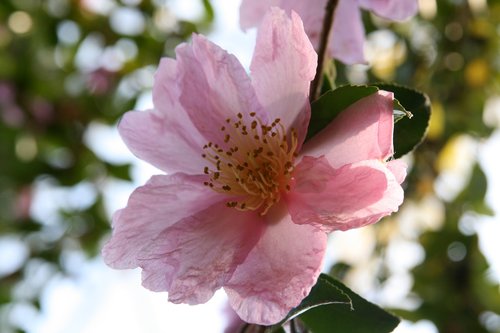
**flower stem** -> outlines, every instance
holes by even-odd
[[[323,71],[329,39],[329,35],[333,24],[333,19],[334,13],[338,3],[338,0],[329,0],[325,8],[325,15],[323,21],[322,29],[320,37],[320,42],[318,50],[318,62],[315,79],[311,82],[310,91],[310,102],[312,102],[318,98],[320,94],[321,90],[321,86],[323,77]]]

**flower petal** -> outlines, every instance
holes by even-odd
[[[139,267],[138,258],[142,257],[148,245],[164,230],[190,215],[195,214],[213,205],[221,200],[220,196],[202,184],[206,177],[200,176],[191,176],[180,174],[154,176],[143,186],[136,189],[130,197],[126,208],[116,212],[113,217],[113,233],[111,238],[104,247],[102,252],[104,260],[111,267],[121,269]]]
[[[189,119],[182,121],[182,114],[176,113],[176,117],[168,116],[156,111],[151,110],[149,111],[132,111],[125,114],[122,118],[118,126],[119,132],[123,140],[131,151],[139,158],[168,173],[183,172],[190,174],[202,174],[206,161],[201,157],[202,147],[206,142],[198,132],[188,125]]]
[[[203,146],[207,141],[194,126],[186,113],[177,102],[179,93],[177,85],[175,81],[177,72],[175,59],[163,58],[155,75],[155,80],[153,88],[153,101],[156,109],[142,112],[136,111],[126,113],[121,120],[118,128],[123,140],[132,152],[139,158],[168,173],[182,172],[190,174],[201,174],[206,163],[201,156]]]
[[[208,301],[216,290],[223,286],[229,279],[236,268],[245,258],[260,236],[264,224],[261,217],[257,213],[249,212],[242,212],[226,206],[224,201],[187,217],[167,228],[156,236],[138,260],[139,264],[143,269],[143,286],[154,291],[169,291],[169,301],[176,303],[198,304]]]
[[[273,7],[268,11],[258,32],[255,51],[252,61],[251,68],[252,83],[259,99],[272,120],[279,117],[286,129],[295,128],[301,144],[305,136],[310,116],[310,109],[308,99],[310,82],[314,77],[317,64],[317,56],[303,29],[302,22],[297,14],[292,11],[291,20],[283,10]]]
[[[266,12],[270,7],[275,6],[280,6],[280,0],[242,0],[240,8],[240,27],[244,30],[249,28],[258,26],[261,22]]]
[[[346,230],[359,227],[377,222],[381,218],[396,211],[403,200],[403,191],[393,173],[386,167],[384,163],[377,160],[368,160],[344,166],[337,169],[332,168],[325,157],[316,158],[305,157],[295,169],[295,177],[297,181],[291,191],[286,197],[292,219],[294,223],[314,226],[326,232],[337,230]]]
[[[286,13],[290,15],[292,11],[295,11],[300,17],[303,22],[304,28],[310,40],[314,47],[318,47],[327,0],[311,0],[307,1],[301,0],[243,0],[240,9],[240,25],[243,30],[257,26],[261,23],[268,9],[274,6],[278,7],[286,11]]]
[[[348,65],[353,64],[366,63],[364,55],[364,51],[365,33],[358,2],[353,0],[339,0],[335,11],[332,30],[330,33],[329,42],[329,49],[331,56],[339,60]]]
[[[323,130],[306,143],[302,151],[303,155],[318,157],[324,155],[328,158],[329,162],[335,169],[345,165],[364,160],[375,159],[386,159],[393,154],[393,94],[385,91],[379,91],[356,102],[341,113]]]
[[[224,288],[228,295],[230,304],[244,321],[265,325],[277,323],[308,294],[311,288],[315,283],[321,270],[326,244],[326,235],[310,226],[292,224],[284,204],[274,208],[267,214],[269,225],[256,245],[245,260],[236,270],[231,279]]]
[[[418,0],[358,0],[361,7],[372,11],[378,15],[384,18],[392,20],[401,21],[406,19],[416,14],[418,10]]]
[[[392,160],[387,163],[387,166],[389,169],[394,175],[398,183],[400,184],[403,182],[406,177],[407,173],[407,164],[403,161],[399,159],[395,160]]]
[[[182,106],[199,132],[212,142],[222,144],[224,137],[220,129],[228,118],[236,119],[238,113],[245,115],[255,112],[262,120],[267,121],[266,115],[259,103],[249,78],[244,69],[235,57],[209,41],[203,36],[194,34],[192,38],[192,44],[183,44],[176,49],[178,68],[178,74],[177,81],[181,92],[179,99]]]

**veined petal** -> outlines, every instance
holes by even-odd
[[[316,158],[305,157],[296,168],[295,175],[297,181],[292,190],[285,198],[294,223],[312,225],[326,232],[337,230],[346,230],[359,227],[377,222],[381,218],[396,211],[403,200],[403,191],[398,181],[392,172],[380,160],[367,160],[344,166],[337,169],[332,168],[325,157]]]
[[[300,17],[303,23],[304,29],[310,41],[315,48],[319,47],[319,43],[322,27],[326,12],[326,7],[328,0],[310,0],[306,1],[302,0],[281,0],[279,7],[283,9],[288,13],[295,11]]]
[[[366,63],[364,52],[365,32],[358,3],[358,1],[352,0],[339,0],[335,11],[332,30],[329,37],[329,49],[331,56],[349,65],[351,64]]]
[[[407,19],[412,16],[416,14],[418,10],[418,0],[358,0],[361,7],[372,11],[378,15],[384,18],[392,20],[401,21]]]
[[[266,12],[270,7],[275,6],[281,7],[280,4],[283,1],[279,0],[242,0],[240,8],[240,27],[244,30],[249,28],[258,26],[261,22]]]
[[[186,113],[178,103],[179,91],[176,81],[177,69],[176,60],[163,58],[156,72],[153,90],[153,101],[155,108],[144,112],[134,111],[126,113],[121,120],[118,127],[121,136],[128,147],[137,157],[168,173],[182,172],[190,174],[201,174],[205,163],[201,157],[202,147],[207,141],[194,126]]]
[[[230,304],[244,321],[265,325],[273,324],[278,322],[307,295],[315,283],[320,272],[326,246],[326,235],[311,226],[293,224],[284,204],[271,210],[267,216],[268,221],[272,221],[265,230],[258,242],[242,264],[237,268],[232,277],[224,288],[228,295]]]
[[[134,155],[145,161],[168,173],[182,172],[190,174],[201,174],[206,163],[201,156],[202,152],[202,146],[206,143],[206,139],[201,136],[196,129],[191,128],[189,119],[183,118],[182,113],[172,110],[178,113],[172,113],[168,116],[161,112],[151,110],[147,111],[132,111],[125,114],[122,118],[118,126],[119,132],[123,140]]]
[[[148,245],[162,232],[179,221],[206,209],[222,200],[218,194],[203,185],[204,176],[192,176],[181,174],[169,175],[153,176],[145,185],[136,189],[130,197],[126,207],[116,212],[113,217],[113,233],[111,238],[104,247],[102,252],[104,260],[111,267],[121,269],[139,267],[138,259],[143,257]]]
[[[306,143],[301,153],[307,156],[319,157],[325,155],[334,168],[364,160],[375,159],[386,159],[393,154],[393,94],[385,91],[379,91],[356,102],[341,113],[323,130]]]
[[[251,68],[252,82],[259,100],[269,115],[271,121],[276,118],[280,118],[286,129],[295,128],[301,144],[305,136],[310,116],[310,110],[308,98],[310,82],[314,77],[317,64],[317,56],[303,29],[302,22],[297,14],[292,11],[291,20],[283,10],[273,7],[268,11],[258,32],[255,51],[252,61]]]
[[[168,291],[169,302],[178,303],[198,304],[208,301],[216,290],[223,286],[227,282],[238,265],[241,264],[258,239],[264,226],[262,219],[257,213],[249,212],[243,212],[227,207],[225,202],[220,202],[181,220],[158,234],[146,248],[138,260],[139,265],[143,270],[143,284],[146,288],[156,291]]]
[[[255,112],[263,121],[267,121],[267,117],[258,101],[248,76],[242,66],[234,56],[209,41],[203,36],[194,34],[192,38],[192,44],[183,44],[176,49],[178,69],[177,81],[180,89],[180,103],[200,133],[212,142],[222,144],[224,137],[220,130],[228,118],[236,119],[239,113],[244,115]]]
[[[303,22],[304,28],[313,46],[317,47],[318,45],[326,8],[327,0],[311,0],[307,1],[301,0],[243,0],[240,9],[240,25],[243,30],[260,25],[260,24],[268,9],[272,7],[278,7],[286,11],[286,13],[290,15],[292,11],[295,11],[300,17]]]
[[[156,110],[167,116],[177,112],[176,105],[178,104],[178,100],[180,93],[178,85],[176,82],[177,74],[177,64],[176,60],[169,58],[162,58],[156,71],[154,76],[153,95],[153,101]]]

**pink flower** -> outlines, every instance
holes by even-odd
[[[329,50],[330,56],[347,64],[366,63],[363,48],[365,37],[364,27],[361,16],[361,8],[372,11],[376,14],[384,18],[395,21],[402,21],[416,14],[418,9],[417,0],[339,0],[334,16],[332,31],[330,33]],[[304,23],[305,29],[314,46],[318,46],[324,18],[326,5],[329,0],[243,0],[240,9],[240,23],[242,28],[246,29],[258,25],[268,8],[272,6],[278,6],[288,11],[294,10],[300,15]]]
[[[155,109],[144,112],[128,112],[118,126],[122,137],[133,153],[169,174],[155,176],[133,192],[126,207],[113,215],[113,236],[103,249],[104,260],[110,267],[121,269],[142,267],[143,286],[154,291],[168,291],[169,300],[175,303],[199,304],[208,301],[217,289],[224,287],[233,308],[244,321],[268,325],[278,322],[309,293],[321,270],[328,232],[353,228],[372,223],[398,209],[404,194],[399,184],[405,176],[405,166],[398,161],[385,162],[393,154],[392,141],[393,123],[391,94],[386,92],[374,94],[352,105],[321,133],[302,146],[310,117],[308,98],[309,85],[315,74],[317,57],[304,31],[300,18],[293,11],[290,18],[281,10],[273,7],[265,17],[258,34],[250,79],[237,59],[199,35],[193,35],[192,43],[178,46],[175,59],[163,59],[156,74],[153,95]]]

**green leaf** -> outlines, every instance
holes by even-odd
[[[325,274],[321,274],[316,285],[313,288],[310,293],[296,309],[295,308],[291,313],[303,312],[298,316],[313,333],[332,333],[339,332],[362,333],[383,333],[390,332],[396,328],[400,320],[396,317],[370,302],[362,298],[340,282]]]
[[[130,170],[131,166],[130,164],[116,165],[108,163],[104,163],[109,174],[114,177],[122,180],[131,181]]]
[[[476,163],[473,170],[469,183],[457,197],[454,201],[462,204],[464,209],[470,209],[480,214],[491,216],[494,216],[494,212],[492,210],[485,201],[485,197],[487,189],[487,180],[486,176],[478,163]]]
[[[335,283],[337,281],[327,275],[321,274],[317,282],[307,297],[302,301],[300,305],[290,311],[285,321],[298,316],[307,311],[319,306],[332,305],[332,304],[344,306],[348,308],[352,308],[352,301],[348,294],[343,291],[342,288],[337,287]],[[330,280],[335,281],[333,284]]]
[[[348,107],[357,101],[378,91],[378,87],[368,86],[349,86],[343,86],[331,91],[329,91],[321,96],[315,101],[311,105],[312,110],[311,114],[311,118],[308,129],[306,140],[308,140],[324,128],[339,114]]]
[[[423,141],[428,127],[430,117],[431,109],[430,101],[426,95],[418,91],[406,87],[389,84],[374,84],[380,89],[393,92],[396,98],[404,109],[410,111],[414,117],[409,118],[405,117],[401,118],[397,123],[394,130],[394,158],[398,158],[411,151]]]
[[[410,119],[414,116],[413,115],[410,111],[406,110],[396,98],[394,98],[393,103],[393,107],[394,123],[396,123],[400,120],[406,117]]]
[[[429,123],[431,107],[428,97],[424,94],[415,90],[401,86],[386,84],[376,84],[372,86],[358,86],[346,85],[327,92],[311,104],[312,112],[306,140],[311,138],[324,128],[339,114],[348,107],[359,100],[376,92],[380,89],[393,92],[395,96],[393,107],[394,107],[394,120],[396,124],[394,131],[394,147],[395,151],[394,158],[398,158],[414,149],[424,138]]]

